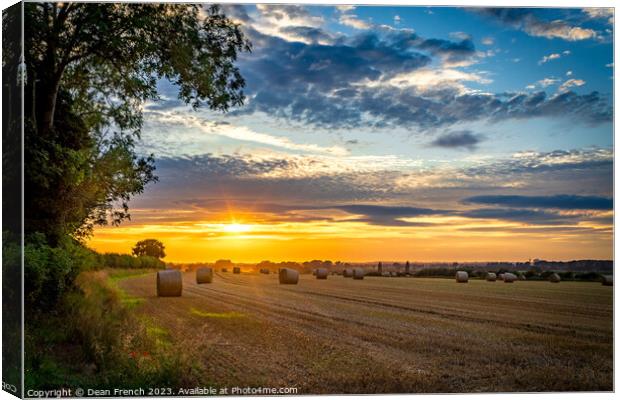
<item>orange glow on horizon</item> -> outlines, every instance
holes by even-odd
[[[168,262],[211,262],[218,259],[230,259],[236,262],[251,263],[263,260],[280,261],[305,261],[315,259],[326,259],[357,262],[381,260],[407,260],[421,262],[462,261],[523,261],[533,258],[556,260],[589,259],[613,259],[612,227],[598,222],[582,222],[574,226],[526,225],[514,222],[443,216],[414,218],[404,218],[404,222],[416,222],[421,225],[373,225],[335,211],[331,216],[312,214],[307,220],[287,219],[283,216],[228,210],[226,217],[216,213],[208,217],[197,215],[193,221],[191,214],[183,210],[134,210],[135,216],[131,222],[118,227],[101,227],[96,229],[94,237],[89,242],[90,247],[100,252],[130,253],[132,247],[137,241],[147,238],[156,238],[165,243]],[[167,220],[161,214],[170,216]]]

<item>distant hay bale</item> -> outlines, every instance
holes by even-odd
[[[503,281],[504,279],[504,275],[506,274],[502,273],[497,276],[498,279]]]
[[[380,275],[383,277],[389,277],[391,276],[390,272],[384,272]]]
[[[329,273],[327,269],[325,268],[318,268],[320,269],[316,269],[315,272],[316,279],[320,279],[322,280],[327,279]]]
[[[228,272],[227,268],[221,268],[221,272],[225,273]]]
[[[607,286],[613,286],[613,275],[602,275],[602,280],[601,278],[602,284],[602,285]]]
[[[505,283],[512,283],[518,279],[516,275],[511,273],[505,273],[504,275],[504,279],[503,279]]]
[[[157,288],[157,296],[162,297],[177,297],[181,296],[182,292],[182,276],[181,271],[177,270],[170,269],[168,270],[157,271],[157,280],[156,284]]]
[[[206,267],[202,267],[204,268],[198,268],[196,271],[196,281],[198,284],[207,283],[212,283],[213,279],[213,272],[212,268]]]
[[[555,283],[559,283],[561,280],[560,276],[556,273],[554,273],[550,275],[548,279],[549,279],[550,282]]]
[[[279,283],[282,284],[297,284],[299,279],[299,272],[295,270],[288,268],[281,268],[279,271]]]
[[[239,267],[234,267],[233,269],[233,273],[236,274],[240,274],[241,272]]]
[[[353,277],[353,269],[349,268],[347,268],[343,270],[343,277]]]
[[[488,274],[487,272],[486,280],[491,282],[495,282],[497,279],[497,275],[494,273],[489,272]]]
[[[468,273],[465,271],[458,271],[456,274],[456,282],[461,283],[467,283],[468,281]]]
[[[354,268],[353,271],[353,279],[358,280],[363,280],[364,278],[365,273],[364,269],[360,268]]]
[[[392,277],[397,277],[398,275],[399,274],[395,271],[391,271],[390,274]]]

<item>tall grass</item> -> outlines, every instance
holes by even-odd
[[[190,382],[197,382],[202,375],[200,367],[176,349],[173,343],[167,341],[167,332],[150,321],[138,318],[129,310],[139,299],[132,298],[120,290],[116,282],[132,275],[125,271],[118,274],[105,270],[80,273],[75,282],[77,289],[67,294],[62,300],[64,313],[40,319],[36,325],[39,330],[27,332],[27,356],[26,389],[56,388],[70,384],[91,388],[126,387],[168,385],[180,387]]]

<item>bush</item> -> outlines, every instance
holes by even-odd
[[[35,326],[28,327],[26,339],[26,385],[28,389],[41,389],[53,387],[76,386],[96,388],[150,386],[182,386],[194,385],[204,380],[204,373],[192,355],[182,354],[169,339],[167,331],[155,325],[150,321],[137,318],[122,300],[126,296],[111,279],[106,270],[84,272],[75,279],[75,289],[62,298],[62,313],[56,316],[42,315]]]
[[[111,268],[132,269],[163,269],[167,266],[164,262],[154,257],[148,256],[140,256],[136,257],[128,254],[106,253],[100,256],[101,262],[103,266]]]
[[[86,248],[71,238],[66,238],[59,243],[58,247],[52,247],[47,244],[45,235],[36,232],[27,238],[24,248],[24,279],[25,289],[24,298],[29,311],[43,311],[55,308],[63,294],[72,288],[74,280],[80,272],[97,268],[99,257],[95,252]]]

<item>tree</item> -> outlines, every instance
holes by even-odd
[[[132,254],[136,256],[148,256],[160,259],[166,257],[165,251],[165,247],[163,243],[158,240],[154,239],[145,239],[145,240],[138,241],[132,250]]]
[[[243,103],[244,80],[234,63],[239,52],[250,51],[250,45],[238,26],[225,17],[218,7],[182,4],[48,3],[25,3],[25,60],[27,71],[24,104],[27,117],[25,125],[26,155],[26,229],[45,233],[52,242],[66,233],[81,238],[90,234],[95,224],[118,224],[130,217],[128,203],[131,197],[142,192],[146,184],[156,181],[153,156],[139,157],[135,151],[135,141],[140,138],[142,123],[141,108],[145,101],[158,99],[157,82],[165,78],[178,87],[180,100],[196,108],[206,104],[210,109],[223,111]]]

